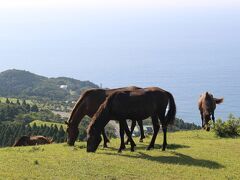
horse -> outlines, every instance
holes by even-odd
[[[202,94],[199,99],[198,104],[199,109],[201,117],[202,123],[202,128],[207,129],[205,130],[210,131],[209,121],[212,119],[215,124],[215,119],[214,112],[216,108],[216,104],[220,104],[222,103],[224,99],[222,98],[214,98],[213,95],[207,92],[206,92]]]
[[[176,108],[175,101],[171,93],[160,88],[156,87],[150,87],[148,88],[139,89],[132,91],[118,91],[111,94],[99,108],[89,125],[87,131],[88,135],[87,140],[87,152],[95,152],[97,149],[102,139],[100,133],[104,128],[106,124],[110,121],[110,119],[119,121],[126,133],[130,139],[131,147],[131,151],[134,151],[134,142],[131,137],[130,133],[127,126],[126,119],[137,120],[143,120],[151,116],[154,129],[154,133],[151,141],[147,149],[148,150],[154,148],[155,140],[159,131],[160,127],[158,119],[160,119],[164,135],[163,142],[162,150],[165,151],[167,144],[167,126],[174,123],[176,114]],[[124,137],[124,131],[120,129],[121,140],[121,144],[118,152],[120,152],[124,149],[124,145],[122,140]],[[168,112],[166,112],[168,106]]]
[[[53,141],[53,139],[50,139],[46,137],[42,136],[23,136],[21,137],[17,140],[13,146],[15,147],[18,146],[30,146],[44,144],[51,144]]]
[[[108,96],[114,92],[119,91],[126,90],[130,90],[141,89],[138,87],[132,86],[130,87],[121,88],[115,89],[91,89],[84,92],[78,101],[75,105],[68,120],[69,121],[64,122],[68,125],[67,129],[68,139],[67,141],[68,145],[73,146],[78,136],[79,132],[78,128],[79,124],[85,115],[89,116],[91,119],[97,111],[101,104],[105,101]],[[142,121],[140,120],[141,121],[137,121],[139,125],[141,134],[140,141],[140,142],[145,138],[144,133]],[[104,147],[107,147],[107,144],[109,141],[104,130],[104,128],[101,133],[102,133],[104,141]],[[132,126],[136,126],[136,121],[135,123],[133,122]]]

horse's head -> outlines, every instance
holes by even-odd
[[[67,124],[67,129],[66,131],[68,136],[67,138],[67,142],[69,146],[74,146],[74,144],[77,139],[79,133],[78,126],[75,126],[68,122],[64,122]]]
[[[95,133],[95,132],[94,128],[91,128],[88,133],[87,144],[87,152],[95,152],[99,145],[102,139],[100,135],[100,134]]]
[[[208,101],[213,101],[213,95],[211,93],[207,92],[206,91],[204,98],[205,96],[205,100]]]

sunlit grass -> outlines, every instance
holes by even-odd
[[[21,179],[112,179],[240,179],[240,165],[239,161],[240,153],[240,139],[226,139],[216,138],[212,132],[209,133],[201,130],[199,131],[193,131],[170,133],[168,135],[168,149],[164,153],[160,150],[162,139],[162,133],[158,136],[155,149],[150,151],[145,150],[151,138],[147,138],[144,143],[137,143],[137,147],[135,152],[130,152],[129,147],[120,154],[116,152],[120,142],[120,139],[112,139],[108,149],[103,149],[101,145],[96,153],[86,153],[86,142],[78,142],[75,147],[70,147],[65,144],[55,144],[42,146],[10,148],[4,148],[0,149],[0,178]],[[137,137],[134,142],[138,142]]]

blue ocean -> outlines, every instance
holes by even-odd
[[[176,56],[172,59],[161,60],[141,63],[140,65],[136,63],[136,67],[133,66],[124,68],[123,67],[112,70],[106,71],[103,77],[99,77],[99,82],[105,82],[102,86],[111,87],[134,85],[142,87],[157,86],[169,91],[174,95],[177,106],[177,117],[181,118],[185,121],[200,124],[201,121],[197,104],[199,96],[204,92],[208,91],[218,98],[224,97],[224,103],[217,106],[217,108],[215,112],[216,118],[220,118],[224,120],[228,117],[230,113],[238,117],[240,116],[239,108],[240,102],[240,59],[236,58],[228,59],[224,57],[218,59],[212,58],[206,58],[206,59],[198,57],[192,60],[188,59],[187,55],[185,60],[175,60]]]

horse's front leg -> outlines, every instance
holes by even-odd
[[[202,123],[202,128],[204,128],[204,119],[203,114],[204,113],[200,112]]]
[[[134,149],[134,148],[136,145],[132,138],[131,133],[129,130],[126,120],[122,120],[122,124],[127,135],[131,144],[131,150],[133,153]]]
[[[119,123],[120,135],[121,143],[118,151],[119,153],[123,151],[121,150],[124,150],[126,148],[124,142],[124,125],[120,120]]]
[[[214,110],[212,113],[212,118],[214,125],[215,123],[215,119]]]
[[[105,130],[104,128],[101,133],[102,133],[103,138],[104,142],[103,147],[106,148],[108,147],[107,144],[108,143],[110,142],[106,135]]]
[[[131,129],[131,133],[130,131],[131,135],[131,137],[134,130],[136,125],[136,121],[133,120],[132,122]],[[125,143],[127,145],[130,141],[129,137]]]
[[[140,121],[137,121],[140,129],[141,137],[139,141],[139,142],[143,142],[143,140],[145,137],[144,133],[143,124],[142,120],[138,120]]]

